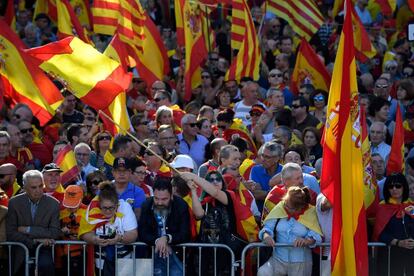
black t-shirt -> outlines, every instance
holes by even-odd
[[[84,117],[83,113],[76,110],[74,110],[74,113],[70,115],[63,113],[62,118],[63,116],[63,123],[82,123],[84,119]]]

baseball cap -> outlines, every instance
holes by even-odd
[[[130,165],[129,164],[128,159],[122,157],[118,157],[116,158],[115,159],[113,165],[113,169],[123,168],[128,169],[130,169]]]
[[[259,114],[259,115],[263,113],[264,111],[265,113],[265,109],[262,105],[258,104],[254,104],[256,105],[253,105],[250,111],[249,110],[250,115],[253,114]]]
[[[67,208],[77,208],[80,204],[83,198],[83,191],[81,187],[77,185],[69,185],[66,189],[65,191],[64,198],[62,202],[63,206]]]
[[[187,155],[180,154],[175,157],[172,163],[170,163],[171,167],[176,168],[174,169],[183,168],[188,168],[194,170],[194,163],[191,157]]]
[[[63,172],[59,166],[55,163],[50,163],[44,166],[42,171],[43,173],[46,172],[55,172],[53,171]]]

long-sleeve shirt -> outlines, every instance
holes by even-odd
[[[288,219],[286,218],[281,218],[276,227],[276,243],[293,243],[296,239],[301,238],[312,238],[318,243],[322,241],[321,236],[317,233],[309,229],[303,225],[293,218]],[[311,249],[306,247],[305,248],[299,247],[281,247],[275,246],[272,256],[284,262],[294,263],[299,262],[308,262],[312,261]],[[263,229],[259,233],[259,238],[263,241],[263,236],[265,232],[269,234],[274,239],[274,230],[277,220],[278,219],[270,219],[265,222]]]

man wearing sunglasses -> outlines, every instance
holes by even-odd
[[[395,120],[397,105],[397,100],[392,98],[390,95],[390,93],[392,85],[388,79],[382,76],[376,80],[375,85],[373,91],[375,96],[380,97],[386,100],[390,103],[390,109],[388,115],[388,120],[393,121]]]

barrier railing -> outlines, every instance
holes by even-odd
[[[24,262],[25,270],[25,275],[28,276],[29,274],[29,251],[27,247],[22,243],[16,242],[0,242],[0,247],[8,246],[8,274],[9,276],[13,275],[12,268],[13,270],[12,260],[13,262],[12,254],[11,249],[12,251],[12,246],[16,246],[21,248],[24,250],[25,256],[25,264]]]
[[[217,275],[217,250],[220,249],[226,250],[230,255],[229,268],[231,276],[235,276],[235,269],[238,265],[235,260],[235,255],[231,248],[223,244],[212,244],[190,243],[185,243],[183,244],[175,245],[174,248],[182,248],[182,256],[183,276],[186,276],[187,259],[187,255],[189,248],[197,248],[198,252],[198,274],[201,275],[202,271],[202,260],[203,250],[208,248],[213,249],[214,257],[214,275]],[[66,263],[67,267],[67,275],[71,275],[70,269],[71,259],[71,246],[78,245],[82,245],[83,265],[83,275],[86,275],[86,249],[87,243],[82,241],[55,241],[55,243],[51,245],[52,255],[54,258],[55,245],[62,245],[67,246],[65,250],[67,255]],[[149,248],[147,244],[140,242],[128,244],[128,246],[132,246],[132,251],[127,258],[122,258],[123,260],[128,259],[132,259],[132,269],[133,275],[136,275],[137,270],[136,261],[136,255],[137,251],[136,247],[142,247]],[[119,267],[118,262],[121,258],[118,257],[118,248],[125,245],[121,244],[117,244],[115,247],[115,275],[119,275]],[[37,269],[39,265],[39,257],[40,251],[45,245],[40,243],[36,249],[35,263]],[[155,275],[154,274],[155,247],[151,246],[151,275]],[[168,257],[166,267],[167,275],[170,275],[170,257]],[[98,248],[99,256],[98,262],[101,263],[102,259],[102,246]],[[102,270],[98,268],[98,275],[101,275]]]
[[[260,262],[260,248],[268,248],[271,247],[261,242],[257,242],[255,243],[251,243],[244,247],[241,257],[241,276],[245,275],[246,267],[246,258],[249,251],[256,249],[256,272],[261,265]],[[391,253],[391,247],[383,243],[368,243],[368,247],[372,248],[370,254],[372,258],[375,258],[375,248],[380,247],[388,247],[387,257],[388,261],[387,270],[388,275],[390,275]],[[324,248],[331,246],[328,243],[318,243],[314,246],[319,248],[321,253]],[[283,243],[276,243],[275,247],[294,247],[293,244]],[[323,254],[319,254],[319,264],[321,268]],[[320,269],[320,275],[322,275],[322,269]],[[267,262],[267,260],[264,261]]]

